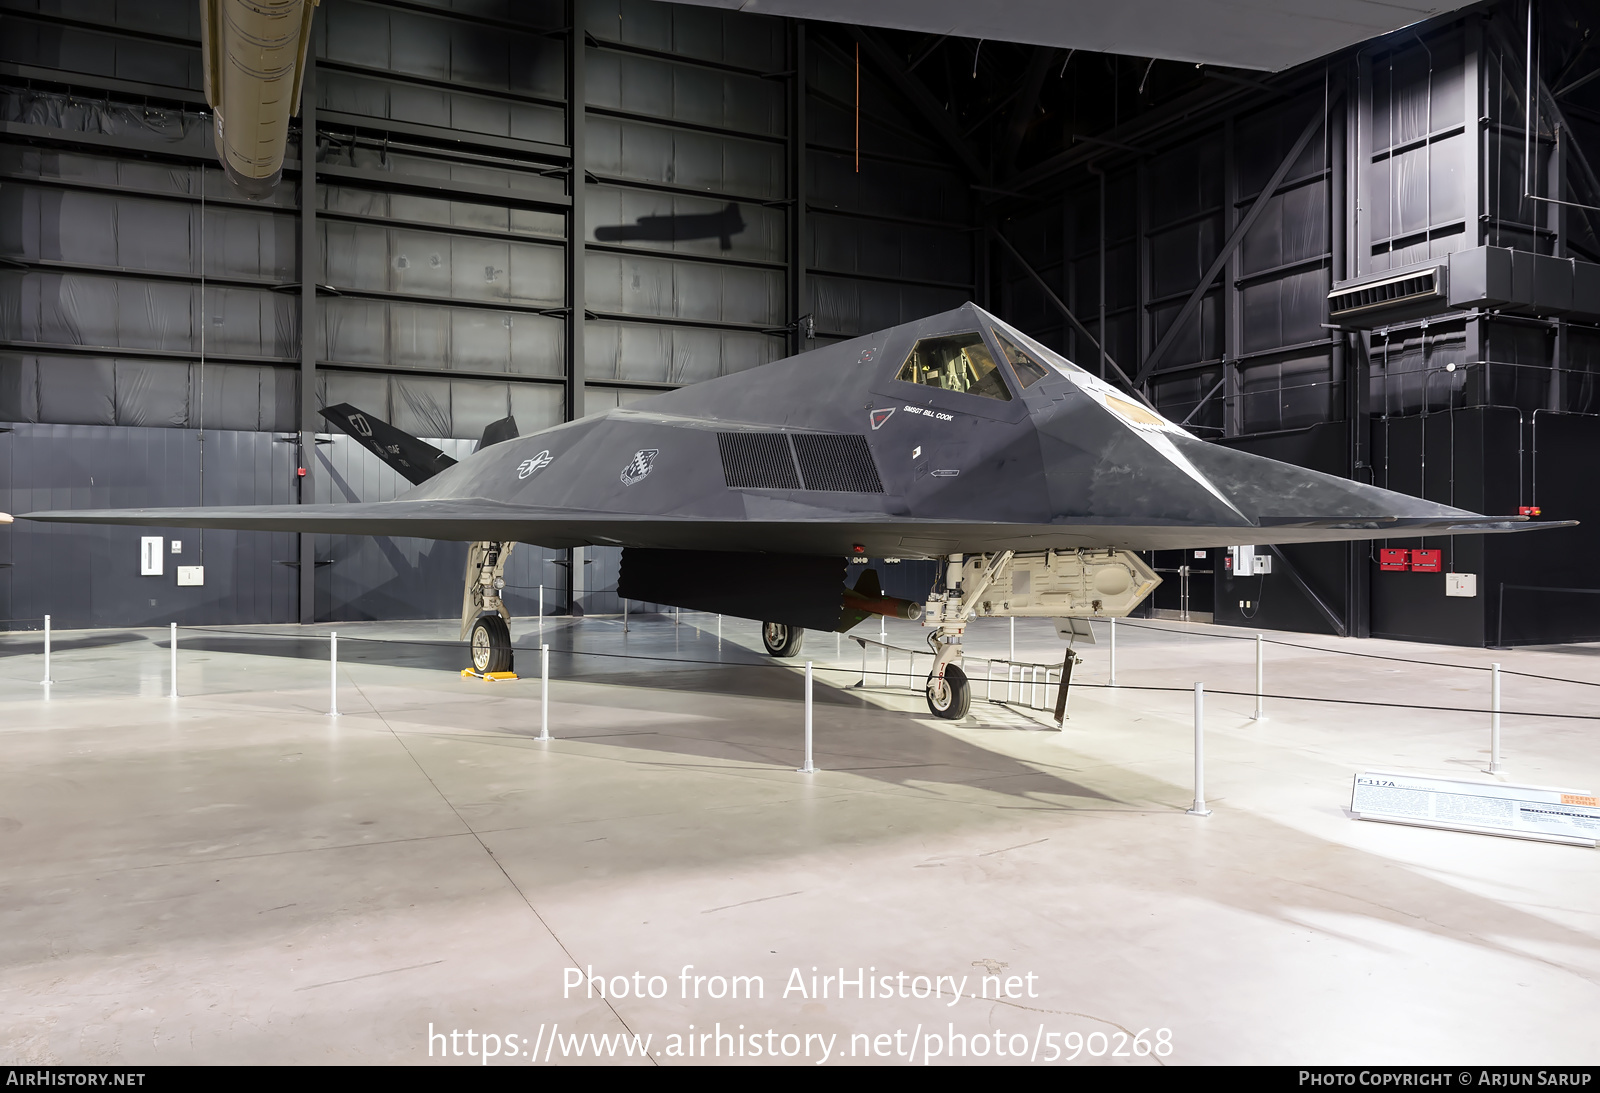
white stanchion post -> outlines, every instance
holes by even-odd
[[[1256,704],[1252,719],[1258,721],[1266,720],[1264,713],[1264,640],[1263,635],[1257,633],[1255,642],[1256,660],[1256,675],[1255,680]]]
[[[674,606],[674,625],[676,626],[680,625],[680,608]]]
[[[1016,636],[1015,632],[1016,624],[1016,620],[1014,616],[1009,619],[1010,625],[1010,644],[1009,659],[1014,662],[1016,658]]]
[[[540,583],[538,593],[538,613],[539,627],[541,634],[544,612],[544,585]]]
[[[1493,663],[1491,675],[1491,710],[1490,763],[1487,769],[1488,773],[1502,773],[1504,769],[1500,761],[1501,698],[1500,675],[1500,663]]]
[[[1212,813],[1205,805],[1204,790],[1203,683],[1195,682],[1194,687],[1194,778],[1195,796],[1193,806],[1188,810],[1188,814],[1205,817]]]
[[[865,688],[867,685],[867,646],[865,640],[860,643],[862,654],[862,677],[860,687]]]
[[[1110,620],[1109,653],[1109,673],[1108,686],[1117,687],[1116,676],[1116,618],[1112,616]]]
[[[330,632],[330,708],[329,715],[333,717],[339,716],[337,705],[338,681],[337,644],[337,631]]]
[[[623,612],[623,633],[629,632],[628,617],[629,610],[628,605],[628,599],[622,598]]]
[[[169,642],[170,658],[170,667],[169,671],[170,679],[169,697],[176,699],[179,695],[177,677],[177,625],[174,621],[170,626],[170,638]]]
[[[51,672],[51,616],[47,614],[44,618],[44,671],[41,684],[48,685],[52,683]]]
[[[802,773],[815,773],[813,762],[813,662],[807,661],[805,665],[804,720],[804,757],[803,766],[797,770]]]
[[[538,740],[549,740],[549,644],[541,644],[541,730]]]

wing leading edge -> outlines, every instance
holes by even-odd
[[[47,511],[24,514],[23,519],[47,522],[395,536],[461,541],[506,540],[557,548],[588,545],[785,553],[850,554],[860,545],[869,556],[939,557],[951,553],[1112,547],[1137,550],[1216,547],[1255,542],[1276,544],[1508,532],[1571,526],[1575,521],[1529,522],[1521,518],[1394,519],[1377,521],[1275,520],[1258,525],[1137,524],[1091,519],[1039,524],[958,522],[856,514],[850,518],[778,520],[701,518],[692,516],[624,515],[566,509],[537,509],[483,499],[402,500],[345,504]]]

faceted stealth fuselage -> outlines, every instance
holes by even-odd
[[[336,505],[39,513],[35,519],[405,535],[454,540],[513,540],[555,548],[593,544],[704,551],[897,557],[1082,548],[1157,549],[1508,531],[1530,527],[1514,518],[1491,518],[1235,451],[1200,440],[970,304],[959,309],[652,398],[641,403],[489,446],[392,501]],[[998,399],[897,378],[919,339],[980,331],[1010,397]],[[1008,363],[996,332],[1048,367],[1027,387]]]

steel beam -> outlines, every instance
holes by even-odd
[[[979,182],[987,183],[991,181],[990,173],[956,127],[954,119],[937,101],[922,82],[911,73],[895,52],[886,47],[876,36],[862,27],[852,25],[845,28],[861,47],[862,51],[889,79],[956,155],[972,177]]]
[[[1342,382],[1348,444],[1348,474],[1351,479],[1370,483],[1370,359],[1366,347],[1366,333],[1338,333],[1330,352],[1330,367],[1335,379]],[[1335,283],[1350,277],[1350,244],[1354,189],[1351,185],[1350,121],[1357,104],[1349,97],[1330,117],[1329,149],[1330,277]],[[1370,559],[1374,542],[1368,540],[1346,543],[1346,622],[1351,637],[1370,637],[1371,599]],[[1466,109],[1474,110],[1475,98],[1469,94]]]
[[[566,264],[568,322],[566,331],[567,385],[564,411],[566,420],[576,420],[584,416],[584,328],[586,301],[585,282],[585,134],[585,64],[584,5],[581,0],[569,0],[566,73],[568,143],[572,157],[569,171]]]
[[[1024,272],[1037,284],[1048,300],[1078,331],[1082,336],[1088,339],[1096,354],[1104,360],[1129,387],[1131,393],[1139,397],[1141,402],[1147,401],[1132,386],[1132,381],[1122,369],[1105,351],[1101,344],[1078,319],[1044,279],[1024,258],[1004,235],[997,230],[993,230],[992,234]]]
[[[1010,117],[1005,138],[997,164],[1000,172],[1007,177],[1013,172],[1016,158],[1026,133],[1029,120],[1037,107],[1043,83],[1056,51],[1053,47],[1037,46],[1023,78],[1020,95]]]
[[[564,415],[569,422],[584,417],[586,281],[585,249],[586,81],[585,3],[581,0],[568,0],[566,13],[568,30],[566,41],[566,105],[568,141],[571,156],[568,187],[570,202],[567,224],[566,279],[568,314],[566,333],[567,376]],[[585,585],[579,568],[583,563],[583,548],[568,549],[566,600],[570,614],[576,612],[576,591]]]
[[[1141,364],[1135,379],[1136,386],[1144,383],[1196,310],[1213,283],[1303,152],[1314,134],[1322,127],[1325,118],[1317,112],[1303,130],[1227,240],[1155,347]]]
[[[1272,551],[1281,564],[1283,571],[1307,598],[1341,638],[1349,635],[1345,624],[1310,586],[1298,570],[1277,545],[1269,545],[1268,549]]]
[[[299,503],[315,503],[317,409],[316,404],[316,380],[318,308],[316,289],[321,264],[316,227],[317,182],[316,157],[315,60],[314,51],[308,50],[304,63],[301,118],[300,175],[300,288],[299,467],[305,472],[297,478]],[[304,625],[315,622],[315,534],[299,533],[299,621]]]
[[[789,294],[789,318],[792,325],[791,353],[800,353],[806,350],[806,332],[800,320],[809,312],[809,288],[806,282],[808,259],[807,236],[807,102],[808,90],[807,77],[806,24],[802,19],[791,22],[791,61],[789,139],[790,195],[788,257]]]

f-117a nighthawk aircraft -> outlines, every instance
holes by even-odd
[[[510,661],[509,615],[497,594],[507,553],[518,541],[553,548],[609,544],[623,547],[619,596],[761,621],[766,649],[775,656],[795,656],[805,628],[843,632],[874,613],[924,621],[936,657],[925,688],[932,712],[953,719],[965,715],[971,693],[961,665],[963,631],[974,617],[1126,617],[1160,582],[1136,551],[1512,531],[1539,525],[1472,513],[1207,443],[983,310],[967,306],[518,438],[509,420],[493,424],[478,451],[459,462],[352,406],[332,406],[323,413],[416,485],[394,501],[349,504],[39,512],[34,520],[424,537],[470,542],[462,627],[478,671],[502,670]],[[921,603],[882,596],[875,575],[844,587],[851,557],[940,559],[942,576]]]

